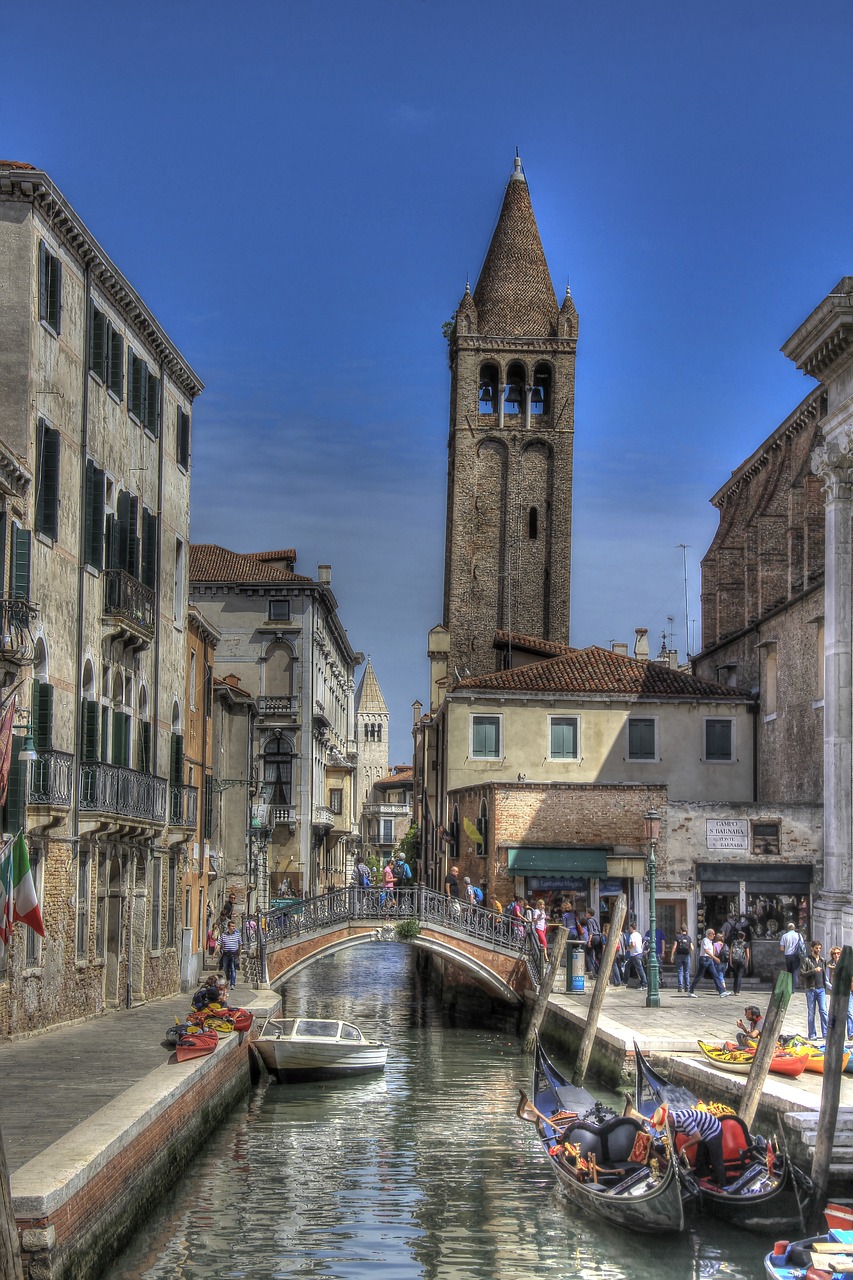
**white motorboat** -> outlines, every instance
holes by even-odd
[[[278,1080],[321,1079],[384,1070],[388,1051],[387,1044],[366,1039],[358,1027],[345,1021],[307,1018],[270,1018],[263,1024],[259,1037],[251,1043],[269,1072]]]

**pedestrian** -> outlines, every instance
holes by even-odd
[[[691,956],[695,947],[691,937],[687,931],[686,921],[682,920],[680,928],[677,933],[671,950],[670,962],[675,964],[676,968],[678,992],[687,992],[689,988],[691,975]]]
[[[739,1029],[736,1039],[739,1045],[745,1047],[757,1040],[763,1029],[765,1020],[758,1006],[750,1005],[744,1007],[744,1016],[746,1020],[738,1019],[736,1025]]]
[[[408,883],[411,879],[411,871],[402,853],[398,851],[393,866],[395,881],[395,888],[399,891],[406,888]]]
[[[228,899],[224,904],[222,910],[222,914],[225,916],[226,920],[230,920],[233,915],[236,898],[235,892],[230,892]]]
[[[569,899],[565,902],[562,917],[562,924],[568,931],[568,935],[571,940],[577,938],[577,915],[575,911],[573,900]]]
[[[235,927],[233,920],[229,920],[225,931],[220,938],[219,949],[224,974],[232,989],[236,986],[236,981],[241,945],[241,938]]]
[[[368,866],[362,854],[360,854],[354,866],[352,879],[356,887],[363,889],[369,888],[371,884],[371,874]]]
[[[393,908],[396,904],[394,896],[395,882],[394,869],[390,855],[388,861],[383,868],[382,875],[382,884],[381,905],[386,908]]]
[[[588,969],[593,975],[597,975],[603,951],[603,939],[601,925],[593,913],[589,913],[586,918],[586,928],[588,936],[586,953]]]
[[[726,990],[724,982],[720,973],[716,954],[714,950],[715,929],[707,929],[700,945],[700,950],[696,972],[692,980],[688,993],[688,998],[697,998],[695,989],[699,981],[706,975],[711,977],[721,998],[732,995],[730,991]]]
[[[461,914],[459,872],[458,866],[453,865],[450,869],[444,880],[444,893],[448,900],[447,904],[452,916],[457,917]]]
[[[732,976],[732,990],[735,995],[740,995],[742,978],[750,962],[750,950],[744,929],[738,929],[736,936],[730,944],[729,963]]]
[[[538,939],[543,949],[546,962],[548,958],[547,951],[547,915],[545,909],[545,903],[543,899],[538,899],[533,912],[532,923]]]
[[[814,939],[810,945],[810,954],[801,959],[800,970],[804,985],[807,1005],[807,1034],[809,1039],[814,1039],[816,1035],[815,1009],[819,1012],[821,1036],[825,1037],[827,1033],[826,978],[826,964],[822,957],[822,944]]]
[[[792,984],[792,990],[797,990],[801,960],[806,953],[805,943],[796,928],[795,924],[792,920],[787,923],[786,931],[781,935],[779,946],[784,955],[786,969],[791,974]]]
[[[636,926],[636,922],[629,928],[627,945],[628,959],[626,972],[629,981],[632,976],[638,978],[641,989],[647,989],[646,977],[642,962],[643,952],[643,940]]]
[[[679,1152],[688,1160],[690,1147],[697,1147],[693,1163],[697,1177],[702,1178],[712,1171],[715,1180],[722,1188],[727,1183],[723,1150],[722,1126],[720,1120],[710,1112],[693,1108],[671,1109],[664,1105],[656,1110],[651,1120],[652,1127],[659,1131],[665,1130],[668,1122],[675,1134],[684,1134],[688,1139]]]

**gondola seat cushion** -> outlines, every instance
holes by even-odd
[[[580,1122],[570,1125],[564,1134],[564,1140],[579,1144],[582,1156],[586,1159],[591,1153],[599,1163],[627,1163],[632,1161],[632,1153],[640,1126],[639,1122],[631,1118],[618,1116],[607,1120],[603,1125],[590,1126]]]
[[[564,1141],[568,1141],[579,1146],[581,1155],[586,1160],[592,1153],[598,1161],[604,1160],[602,1140],[598,1132],[587,1128],[582,1125],[574,1125],[564,1135]]]
[[[750,1146],[749,1132],[739,1116],[722,1117],[723,1158],[727,1166],[735,1166],[739,1168],[743,1163],[745,1153]]]

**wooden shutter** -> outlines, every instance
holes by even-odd
[[[109,388],[121,401],[123,393],[123,376],[124,372],[123,353],[123,340],[120,333],[110,324],[108,328],[108,374]]]
[[[99,707],[98,703],[84,698],[82,704],[82,760],[89,762],[99,760]]]
[[[109,709],[106,707],[99,707],[100,713],[100,757],[103,762],[108,762],[109,734]]]
[[[141,721],[139,725],[139,737],[138,758],[137,767],[142,773],[150,774],[151,770],[151,726],[149,722],[145,721]]]
[[[46,682],[40,682],[35,679],[32,683],[31,704],[31,724],[36,750],[40,752],[52,750],[52,738],[53,686]]]
[[[179,406],[177,410],[177,464],[185,470],[189,470],[190,440],[190,415]]]
[[[117,506],[118,540],[117,558],[118,566],[133,576],[137,576],[138,550],[137,519],[138,515],[138,499],[124,491],[119,494]]]
[[[152,590],[156,590],[157,554],[157,517],[143,506],[142,517],[141,566],[141,581]]]
[[[24,825],[26,790],[26,763],[20,760],[20,753],[23,748],[23,738],[13,734],[12,739],[11,759],[4,819],[4,830],[8,833],[17,833]]]
[[[148,370],[146,382],[146,395],[147,399],[145,421],[147,428],[156,438],[159,434],[160,412],[160,380]]]
[[[105,473],[90,460],[87,460],[84,523],[84,555],[86,563],[101,570],[104,566],[105,513]]]
[[[58,336],[61,329],[62,291],[62,273],[60,260],[49,253],[48,260],[51,274],[50,287],[50,299],[53,303],[54,309],[51,325]]]
[[[31,532],[13,524],[12,547],[12,595],[17,599],[29,600],[30,592]]]
[[[39,454],[37,478],[37,492],[35,526],[37,531],[55,540],[58,536],[59,482],[59,433],[48,426],[44,419],[40,418],[38,424],[38,434]]]
[[[89,368],[106,383],[107,376],[107,325],[106,316],[90,301],[89,318],[90,330]]]
[[[204,818],[203,839],[210,840],[213,836],[214,798],[215,793],[212,784],[212,778],[206,777],[204,783]]]
[[[170,744],[170,782],[172,786],[183,786],[184,763],[183,735],[172,733]]]
[[[39,246],[39,319],[48,322],[48,280],[47,249],[44,241],[40,241]]]
[[[4,597],[6,593],[7,577],[7,516],[5,510],[0,513],[0,597]]]

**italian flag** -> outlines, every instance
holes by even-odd
[[[12,936],[13,925],[18,922],[24,923],[43,937],[44,929],[23,832],[22,831],[5,847],[0,858],[0,942],[7,946]]]

